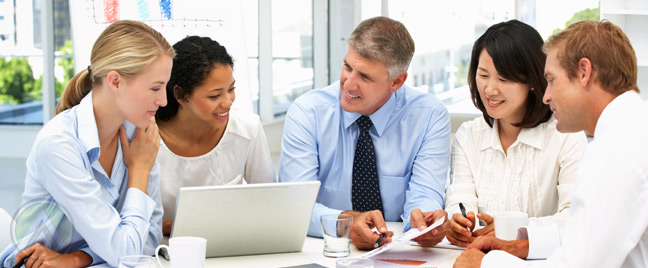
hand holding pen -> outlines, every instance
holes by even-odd
[[[20,251],[16,256],[16,262],[13,268],[24,267],[36,268],[39,267],[86,267],[92,264],[93,259],[86,252],[79,250],[65,254],[61,254],[54,251],[39,243],[36,243]]]
[[[467,215],[466,214],[466,210],[463,204],[460,201],[459,206],[461,213],[464,218],[468,219]],[[467,231],[471,231],[470,227],[469,226],[468,224],[466,227],[469,230]]]
[[[447,238],[452,244],[460,246],[465,247],[472,242],[476,238],[472,235],[475,234],[471,231],[474,230],[475,214],[471,211],[467,211],[465,207],[462,203],[459,203],[459,208],[461,213],[456,213],[450,217],[450,227],[448,233]]]
[[[14,265],[13,268],[19,268],[23,266],[29,258],[29,256],[23,258]]]
[[[381,233],[379,237],[374,244],[374,248],[375,248],[379,247],[382,241],[386,236],[388,234],[384,233]]]
[[[389,243],[394,233],[388,229],[381,212],[378,210],[366,211],[368,212],[346,211],[342,213],[354,216],[353,225],[350,236],[352,243],[359,249],[374,249],[377,242],[379,247],[382,244]],[[374,228],[379,232],[376,232],[372,229]]]

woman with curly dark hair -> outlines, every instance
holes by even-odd
[[[167,87],[168,105],[160,109],[156,115],[162,140],[158,157],[161,168],[161,191],[164,210],[163,233],[169,236],[175,211],[177,192],[180,187],[192,186],[276,182],[264,130],[258,116],[254,114],[232,109],[232,104],[235,99],[235,80],[233,74],[233,60],[224,47],[217,42],[207,37],[189,36],[174,45],[176,51],[171,77]]]

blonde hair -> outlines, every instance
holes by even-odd
[[[70,81],[56,107],[56,114],[71,108],[79,103],[91,90],[93,85],[98,85],[102,83],[102,79],[111,71],[116,71],[121,75],[128,78],[136,76],[142,72],[162,54],[169,55],[172,59],[175,55],[174,49],[160,33],[142,22],[127,20],[121,20],[111,24],[102,32],[93,45],[90,61],[90,66],[76,74]]]
[[[596,74],[595,81],[601,84],[602,88],[611,93],[618,95],[630,90],[640,91],[637,84],[637,61],[635,52],[628,38],[618,26],[606,20],[600,21],[590,21],[576,22],[561,32],[549,38],[543,48],[548,53],[549,49],[554,48],[558,49],[557,57],[560,64],[566,71],[570,79],[576,78],[576,73],[580,59],[586,58],[591,61],[593,70]]]

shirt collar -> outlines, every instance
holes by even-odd
[[[99,158],[99,154],[100,146],[96,121],[94,113],[92,97],[92,91],[90,91],[81,101],[76,108],[76,112],[78,129],[77,128],[78,137],[91,163],[95,161]]]
[[[531,128],[523,128],[520,132],[517,139],[518,142],[523,143],[541,150],[543,147],[544,131],[547,125],[546,121],[545,123],[538,124],[538,126]],[[556,120],[552,118],[549,120]]]
[[[499,137],[499,134],[497,130],[498,123],[498,119],[493,121],[493,126],[489,128],[486,132],[483,137],[482,144],[480,150],[485,150],[489,148],[496,149],[503,151]]]
[[[543,123],[533,128],[523,128],[518,135],[517,140],[510,146],[513,146],[518,143],[523,143],[536,148],[541,149],[543,148],[544,130],[547,124]],[[494,120],[492,129],[491,128],[485,133],[480,150],[485,150],[489,148],[498,149],[503,151],[499,137],[498,128],[498,120]],[[554,120],[553,118],[549,120]]]
[[[372,114],[368,115],[372,122],[375,129],[376,129],[378,137],[380,137],[384,131],[391,115],[394,109],[396,102],[396,97],[398,90],[396,92],[392,93],[388,101],[381,107]],[[348,128],[350,126],[362,115],[358,113],[350,113],[343,110],[340,105],[340,108],[343,114],[343,123],[345,128]]]
[[[595,138],[603,135],[606,131],[610,129],[610,125],[614,123],[619,117],[619,115],[622,115],[629,110],[635,109],[639,104],[639,106],[644,105],[644,102],[636,91],[632,90],[629,90],[618,96],[607,105],[602,112],[597,121],[594,133]],[[630,113],[633,111],[629,111]]]

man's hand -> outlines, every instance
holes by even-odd
[[[488,235],[494,236],[495,235],[494,230],[494,218],[488,214],[484,213],[478,213],[477,216],[478,218],[483,220],[485,221],[487,225],[481,229],[477,230],[478,231],[473,232],[473,237],[476,237]]]
[[[82,251],[77,251],[67,254],[60,254],[38,243],[37,243],[19,252],[16,257],[14,264],[15,264],[26,257],[30,257],[24,264],[26,268],[53,267],[86,267],[92,264],[92,258],[86,253]]]
[[[456,260],[453,266],[453,268],[479,268],[481,265],[482,260],[486,254],[476,249],[466,249]]]
[[[509,253],[519,258],[524,259],[528,256],[529,247],[528,240],[517,240],[507,241],[501,240],[493,236],[488,235],[479,237],[472,243],[466,249],[474,249],[479,250],[483,252],[487,252],[493,250],[501,250]]]
[[[348,214],[354,216],[353,225],[350,237],[354,245],[359,249],[374,249],[374,244],[380,236],[380,233],[386,233],[387,236],[383,239],[380,245],[391,242],[392,240],[393,232],[388,230],[385,222],[380,211],[378,210],[366,211],[368,212],[346,211],[341,214]],[[371,231],[374,227],[380,232],[378,233]]]
[[[449,222],[447,220],[447,213],[442,209],[432,212],[428,212],[422,213],[420,209],[414,209],[410,214],[410,224],[411,228],[418,228],[419,230],[423,230],[434,223],[437,220],[441,218],[446,218],[443,224],[435,228],[429,232],[422,235],[414,239],[419,244],[424,247],[430,247],[434,246],[443,240],[446,235],[448,231]]]

